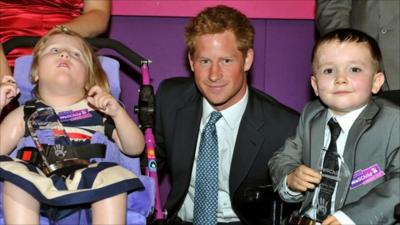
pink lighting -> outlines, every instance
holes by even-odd
[[[112,0],[112,15],[139,16],[158,16],[181,17],[191,17],[197,14],[203,8],[220,4],[224,4],[238,9],[244,13],[250,18],[255,19],[259,18],[263,19],[267,18],[272,19],[314,19],[315,1],[313,0],[222,0],[218,1],[210,0],[131,0]]]

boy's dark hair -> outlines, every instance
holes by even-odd
[[[361,31],[348,28],[343,29],[338,29],[330,32],[318,39],[313,49],[312,54],[312,64],[314,69],[314,62],[317,51],[322,44],[333,41],[344,42],[350,42],[363,43],[367,44],[374,62],[376,64],[377,72],[381,72],[382,55],[378,44],[376,40],[367,34]]]
[[[253,45],[255,33],[254,29],[248,18],[244,14],[237,10],[233,8],[227,6],[221,5],[210,7],[206,8],[193,18],[189,24],[185,28],[185,42],[188,49],[189,54],[193,55],[195,48],[195,38],[201,35],[222,33],[226,31],[232,31],[235,36],[237,40],[237,47],[240,52],[245,56],[249,49],[253,48]]]

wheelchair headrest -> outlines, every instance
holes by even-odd
[[[15,63],[14,72],[14,77],[16,80],[17,84],[20,89],[21,94],[18,100],[20,104],[23,104],[30,99],[34,98],[32,91],[34,86],[30,81],[31,66],[33,58],[32,55],[25,55],[27,56],[22,56],[16,59]],[[102,66],[102,67],[106,74],[109,82],[112,95],[119,100],[121,90],[120,86],[119,71],[119,67],[120,65],[118,61],[112,58],[104,56],[99,56],[99,60]]]

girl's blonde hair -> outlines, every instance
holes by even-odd
[[[88,67],[88,80],[85,86],[87,91],[92,87],[97,85],[98,86],[109,93],[110,93],[110,89],[106,73],[104,72],[95,52],[89,43],[77,33],[63,26],[56,26],[55,28],[49,31],[46,35],[41,38],[35,46],[33,50],[33,61],[32,63],[30,80],[35,86],[33,91],[36,97],[40,99],[40,95],[38,92],[38,84],[35,78],[38,74],[38,63],[40,58],[43,51],[47,46],[47,42],[52,36],[59,35],[68,35],[77,38],[81,42],[83,49],[83,59]]]

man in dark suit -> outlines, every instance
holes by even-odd
[[[267,168],[267,162],[274,152],[283,144],[285,139],[294,133],[298,120],[298,114],[262,92],[247,85],[247,72],[251,67],[254,55],[253,45],[254,29],[245,15],[234,9],[223,5],[204,9],[186,27],[185,38],[188,49],[188,56],[191,69],[194,73],[194,78],[174,78],[163,81],[158,89],[156,99],[156,132],[157,148],[156,152],[160,168],[167,166],[171,180],[171,189],[166,204],[169,224],[225,224],[270,224],[268,216],[268,202],[270,196],[262,192],[263,188],[271,184]],[[216,113],[223,115],[214,125],[217,138],[217,153],[218,163],[217,168],[218,186],[209,190],[204,197],[196,201],[196,193],[200,193],[196,175],[199,171],[203,134],[211,114]],[[208,200],[214,191],[217,192],[217,207],[207,214],[215,214],[216,220],[212,222],[200,216],[202,209],[197,209],[199,203]],[[210,168],[205,177],[210,179],[215,173]],[[260,204],[256,199],[268,201]],[[210,141],[205,144],[211,146]]]

